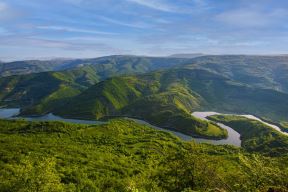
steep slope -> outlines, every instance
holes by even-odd
[[[57,108],[53,112],[59,115],[69,117],[89,119],[101,119],[116,116],[127,116],[137,118],[144,119],[156,125],[170,129],[173,129],[190,135],[202,137],[221,138],[226,137],[227,133],[223,130],[216,126],[192,117],[189,113],[191,109],[199,105],[197,96],[187,90],[183,85],[175,83],[167,85],[161,85],[159,82],[162,77],[161,73],[157,72],[147,75],[137,76],[115,77],[99,83],[91,87],[78,96],[69,100],[62,106]]]
[[[25,109],[25,114],[37,113],[41,114],[51,110],[50,108],[51,102],[57,101],[55,104],[59,103],[60,98],[65,98],[73,96],[79,93],[88,87],[96,83],[109,77],[123,74],[142,73],[157,69],[167,68],[176,65],[185,61],[185,59],[163,58],[128,56],[110,56],[93,59],[77,60],[68,60],[62,63],[60,61],[54,63],[51,61],[47,62],[30,61],[10,63],[11,67],[27,69],[29,71],[31,66],[43,67],[38,70],[62,70],[64,71],[50,72],[45,72],[18,76],[0,77],[0,104],[6,106],[19,106]],[[36,69],[29,72],[39,71]]]
[[[287,113],[288,101],[285,89],[287,82],[276,80],[284,77],[273,73],[284,70],[287,57],[230,56],[206,56],[189,60],[173,58],[158,58],[127,56],[112,56],[94,59],[77,61],[68,66],[74,69],[55,72],[48,72],[19,76],[12,76],[0,79],[0,91],[1,106],[20,106],[23,114],[27,115],[54,112],[63,116],[68,116],[78,118],[89,118],[98,119],[113,116],[130,116],[145,119],[157,125],[169,128],[181,129],[185,133],[211,137],[218,135],[226,135],[213,126],[209,130],[207,124],[200,123],[196,131],[197,120],[191,118],[190,113],[196,110],[212,110],[221,112],[244,113],[249,113],[279,122],[288,120]],[[122,74],[140,73],[159,69],[163,71],[139,75],[112,78],[105,81],[109,77]],[[99,81],[104,81],[86,90],[89,87]],[[270,62],[277,61],[272,68]],[[183,64],[190,61],[192,64]],[[178,68],[168,69],[174,66]],[[272,85],[278,82],[277,86]],[[247,74],[244,79],[243,74]],[[236,69],[244,69],[242,71]]]
[[[247,84],[259,87],[260,88],[274,89],[275,90],[284,92],[288,92],[288,56],[258,56],[236,55],[220,55],[218,56],[206,56],[194,58],[186,67],[191,68],[200,68],[207,69],[216,73],[221,74],[231,79]]]
[[[191,123],[191,119],[190,112],[197,110],[213,110],[221,112],[246,113],[277,120],[287,120],[288,108],[288,95],[284,93],[272,90],[252,87],[234,81],[214,73],[205,70],[193,69],[173,69],[164,71],[151,73],[145,75],[129,76],[112,78],[97,84],[70,100],[54,112],[62,116],[93,119],[106,118],[112,116],[130,116],[144,119],[162,127],[173,128],[178,127],[177,129],[190,134],[195,133],[195,129],[189,133],[192,124],[197,124],[196,122]],[[196,134],[201,134],[201,129],[199,129]]]
[[[86,71],[78,70],[66,72],[46,72],[34,74],[18,76],[9,76],[11,77],[0,78],[0,93],[1,105],[10,107],[12,106],[21,107],[25,112],[25,114],[42,114],[48,112],[55,105],[57,105],[64,99],[75,96],[90,86],[98,81],[97,77],[91,75],[87,75]]]

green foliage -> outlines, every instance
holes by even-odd
[[[249,151],[253,151],[276,156],[283,155],[288,155],[288,137],[276,130],[267,125],[264,124],[256,120],[246,119],[248,118],[243,117],[228,115],[217,115],[215,116],[210,116],[209,119],[222,123],[229,126],[237,131],[241,135],[242,147]]]
[[[40,73],[21,76],[13,76],[0,79],[0,104],[6,106],[21,106],[21,115],[40,115],[52,112],[67,117],[90,119],[98,119],[119,116],[128,116],[143,119],[162,127],[179,131],[183,133],[195,136],[219,139],[224,138],[228,135],[223,129],[191,117],[190,112],[198,110],[253,114],[279,122],[287,121],[288,105],[287,83],[285,74],[287,57],[230,56],[208,56],[191,59],[163,58],[138,57],[133,56],[112,56],[93,59],[88,59],[60,62],[61,69],[70,69],[64,71]],[[144,73],[162,68],[162,71],[137,75],[108,78],[116,75]],[[275,62],[272,67],[268,64]],[[280,127],[285,130],[283,123]],[[179,68],[168,69],[175,66]]]
[[[238,82],[252,86],[267,89],[272,89],[278,91],[284,92],[288,93],[288,57],[283,55],[284,56],[258,56],[236,55],[219,55],[217,56],[205,56],[196,58],[191,61],[186,67],[191,68],[204,68]]]
[[[80,93],[85,87],[69,80],[65,81],[54,76],[54,74],[50,72],[34,74],[23,76],[13,76],[0,79],[0,88],[1,92],[0,97],[4,105],[13,106],[18,106],[22,107],[22,114],[44,114],[50,111],[53,106],[50,102],[57,106],[62,100],[67,98],[72,97]]]
[[[58,66],[65,63],[65,61],[58,60],[44,61],[32,60],[29,60],[25,61],[17,61],[13,62],[5,63],[0,62],[0,77],[6,76],[17,75],[33,73],[48,71],[50,71],[54,69]]]
[[[57,192],[64,191],[64,185],[61,181],[61,179],[55,168],[56,163],[55,159],[51,158],[43,158],[33,157],[33,159],[29,156],[20,159],[19,164],[12,166],[8,165],[3,168],[7,171],[2,171],[2,176],[0,177],[3,183],[1,183],[1,187],[0,191],[11,191],[28,192],[32,191],[51,192]],[[8,182],[7,178],[11,178],[11,174],[13,174],[13,178]]]
[[[281,130],[288,133],[288,122],[281,122],[279,128],[280,126]]]
[[[231,146],[216,146],[205,144],[196,144],[192,142],[184,142],[168,133],[155,130],[146,126],[138,124],[130,120],[116,119],[102,125],[77,125],[58,122],[34,122],[0,120],[0,191],[114,191],[196,191],[237,191],[242,192],[251,191],[267,191],[271,189],[287,190],[288,162],[287,156],[277,157],[264,157],[258,154],[250,154]]]
[[[190,115],[192,109],[199,107],[200,97],[187,88],[185,79],[171,79],[166,73],[156,72],[150,74],[138,76],[133,76],[115,77],[99,83],[91,87],[79,95],[68,101],[63,107],[59,107],[52,112],[62,116],[75,118],[94,119],[99,119],[117,116],[126,116],[144,119],[156,125],[198,137],[221,139],[227,137],[227,132],[216,125],[195,118]],[[176,71],[176,75],[180,74]]]
[[[143,75],[119,77],[109,79],[93,86],[79,95],[68,101],[65,107],[61,107],[53,112],[62,116],[78,118],[93,119],[107,118],[113,116],[126,116],[138,118],[146,120],[153,124],[170,129],[173,129],[189,135],[211,138],[222,138],[226,136],[226,132],[218,128],[191,117],[190,112],[198,110],[210,110],[222,112],[230,112],[254,114],[275,119],[285,119],[288,112],[288,95],[276,91],[250,87],[230,80],[220,75],[205,70],[195,69],[174,69],[164,71],[151,73]]]
[[[8,76],[10,77],[0,78],[0,104],[6,106],[19,106],[23,109],[21,114],[28,115],[42,114],[52,111],[51,106],[61,104],[63,99],[65,100],[78,94],[82,91],[94,84],[110,77],[125,74],[148,72],[154,70],[167,68],[184,62],[188,59],[166,58],[143,57],[129,56],[111,56],[92,59],[66,60],[36,61],[23,61],[8,63],[0,63],[0,76]],[[16,74],[20,76],[10,76],[14,74]],[[51,71],[51,70],[55,72],[42,72],[45,71]]]

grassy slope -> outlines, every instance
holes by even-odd
[[[244,117],[225,115],[227,116],[220,115],[212,116],[208,119],[222,123],[229,126],[239,132],[241,136],[242,143],[242,147],[250,151],[260,151],[264,153],[267,153],[271,155],[275,155],[288,154],[288,137],[283,134],[264,124],[256,120],[251,120]]]
[[[272,119],[276,121],[288,120],[288,94],[269,89],[264,89],[252,87],[247,85],[236,82],[218,75],[213,75],[210,73],[204,71],[201,73],[194,73],[195,77],[188,81],[190,89],[200,95],[206,101],[201,106],[201,110],[206,110],[222,112],[255,114],[255,115]]]
[[[116,116],[128,116],[146,120],[156,125],[170,129],[174,129],[183,133],[195,136],[211,138],[222,138],[227,135],[226,131],[214,125],[191,116],[190,113],[192,109],[198,107],[200,98],[187,89],[181,82],[177,83],[178,79],[161,79],[165,78],[161,72],[157,72],[151,74],[139,76],[131,76],[112,78],[105,81],[101,82],[90,88],[78,96],[67,101],[67,103],[62,107],[54,111],[53,112],[59,115],[69,117],[89,119],[98,119]]]
[[[122,191],[185,191],[189,190],[204,191],[211,189],[219,191],[266,191],[270,188],[287,190],[287,160],[287,156],[277,157],[265,157],[259,154],[250,154],[229,146],[214,146],[183,142],[168,133],[158,131],[128,120],[116,119],[105,125],[75,125],[57,122],[46,122],[30,123],[23,121],[14,121],[0,120],[0,191]]]
[[[191,59],[159,58],[128,56],[112,56],[93,59],[89,59],[69,61],[66,68],[76,67],[75,69],[66,71],[36,74],[25,76],[16,76],[0,79],[0,87],[1,91],[0,96],[2,105],[12,104],[26,107],[31,105],[31,99],[34,106],[40,104],[37,108],[32,108],[29,113],[44,113],[52,109],[45,109],[54,101],[55,95],[67,95],[77,95],[79,92],[95,83],[115,75],[131,73],[141,73],[158,69],[165,69],[174,66],[181,66],[181,64],[190,63],[192,64],[182,66],[183,70],[178,70],[174,73],[168,70],[160,81],[162,86],[168,79],[170,85],[173,80],[176,87],[180,78],[180,84],[186,81],[186,87],[202,96],[202,102],[205,98],[205,103],[201,102],[200,110],[215,110],[223,112],[245,112],[253,114],[276,121],[287,121],[287,108],[282,106],[287,106],[287,94],[276,91],[277,90],[285,91],[287,84],[285,72],[287,67],[287,57],[283,56],[276,57],[244,56],[207,56]],[[200,69],[197,74],[193,74],[191,79],[189,69],[186,73],[186,68],[204,68],[217,74],[212,75]],[[259,89],[259,87],[274,89],[274,91]],[[224,76],[236,81],[229,81],[222,76]],[[258,87],[258,88],[249,87],[247,84]],[[183,104],[177,101],[179,108]],[[55,105],[61,104],[60,99]],[[26,92],[34,93],[28,96]],[[46,80],[50,85],[45,85]],[[20,83],[23,79],[25,83]],[[182,109],[186,109],[185,105]],[[25,79],[30,79],[28,82]],[[59,93],[56,92],[60,89]]]
[[[288,122],[281,122],[280,125],[281,130],[287,132],[288,132]]]
[[[65,71],[52,72],[48,72],[33,74],[16,76],[12,76],[4,78],[0,78],[0,99],[1,105],[18,106],[25,108],[23,113],[28,114],[42,114],[51,111],[50,105],[54,104],[56,106],[62,103],[62,99],[76,95],[88,87],[96,83],[109,77],[123,74],[138,73],[143,73],[152,70],[166,68],[185,62],[188,59],[142,57],[130,56],[111,56],[92,59],[84,59],[61,61],[27,61],[11,63],[10,68],[4,67],[0,69],[10,74],[9,70],[20,70],[20,68],[29,69],[29,67],[37,66],[45,68],[45,69],[34,69],[37,71],[45,70],[50,63],[54,64],[48,70],[52,70],[53,67],[60,68],[56,70],[63,70]],[[33,73],[34,70],[28,70],[23,73]]]
[[[214,73],[205,70],[193,69],[173,69],[141,75],[112,78],[95,85],[67,102],[64,107],[54,111],[58,114],[64,116],[78,118],[99,119],[104,117],[125,115],[144,119],[154,124],[168,128],[174,128],[188,134],[196,134],[204,136],[214,136],[220,133],[216,128],[207,129],[207,126],[197,126],[197,121],[191,117],[190,112],[197,110],[213,110],[221,112],[230,112],[247,113],[279,120],[283,120],[287,119],[288,109],[288,95],[284,93],[270,90],[251,87],[234,81]]]
[[[85,75],[87,74],[83,71],[78,71],[76,70],[63,73],[57,72],[46,72],[42,73],[19,76],[12,76],[0,79],[0,88],[1,92],[0,96],[2,105],[15,106],[20,106],[25,112],[25,114],[41,114],[46,113],[50,111],[52,106],[56,106],[60,104],[63,100],[74,96],[78,94],[85,89],[94,82],[97,81],[96,77],[93,78]]]

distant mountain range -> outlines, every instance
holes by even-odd
[[[194,53],[192,54],[174,54],[169,56],[169,57],[174,58],[189,58],[187,59],[192,58],[203,56],[206,54],[198,53]]]
[[[18,61],[2,63],[0,61],[0,76],[7,76],[27,74],[43,72],[50,71],[59,71],[81,67],[88,65],[101,65],[105,64],[105,67],[109,65],[117,66],[116,71],[126,70],[134,72],[144,72],[161,68],[169,67],[185,62],[188,58],[175,58],[153,57],[145,57],[118,55],[113,56],[109,56],[90,59],[56,59],[44,61],[38,60],[32,60]]]

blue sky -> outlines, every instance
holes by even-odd
[[[234,54],[288,54],[288,1],[284,0],[191,0],[0,0],[0,60],[9,60],[60,57],[78,58],[117,54],[128,54],[160,56],[178,53]]]

